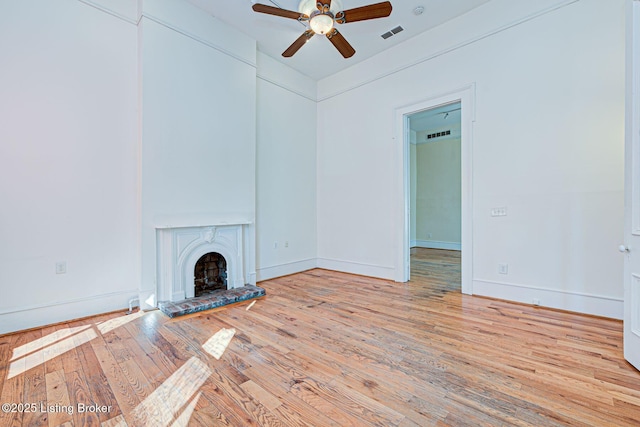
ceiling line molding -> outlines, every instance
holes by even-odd
[[[137,25],[138,21],[134,18],[132,18],[121,13],[119,13],[112,9],[110,9],[100,3],[90,0],[76,0],[79,2],[112,16],[126,22],[130,24]]]
[[[287,86],[281,83],[267,77],[260,73],[259,67],[256,76],[259,79],[272,84],[284,90],[286,90],[294,94],[311,101],[316,103],[318,102],[317,98],[308,96],[302,92]]]
[[[131,18],[106,7],[98,3],[91,0],[76,0],[79,2],[91,7],[108,14],[121,20],[134,25],[137,25],[138,21],[134,18]]]
[[[147,12],[143,12],[142,17],[165,27],[189,38],[206,46],[216,50],[228,56],[257,69],[257,64],[255,58],[251,61],[224,48],[177,26],[171,24]]]
[[[372,83],[416,66],[425,62],[427,62],[470,45],[523,24],[540,17],[564,8],[582,0],[566,0],[562,2],[524,17],[485,33],[471,38],[452,46],[433,53],[409,63],[347,87],[333,93],[323,96],[319,96],[317,102],[322,102]],[[361,63],[353,66],[365,65]]]

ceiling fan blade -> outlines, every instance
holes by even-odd
[[[335,17],[335,22],[341,24],[379,18],[390,16],[393,7],[389,1],[384,2],[378,3],[338,12]]]
[[[252,9],[256,12],[258,12],[277,16],[304,21],[310,19],[307,15],[297,12],[279,8],[277,7],[260,4],[253,4]]]
[[[316,34],[311,30],[307,30],[286,49],[282,54],[283,57],[292,57],[309,39]]]
[[[326,36],[336,48],[340,52],[344,58],[349,58],[355,54],[355,50],[337,29],[333,28]]]

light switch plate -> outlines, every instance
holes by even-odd
[[[491,215],[492,217],[507,216],[507,207],[497,207],[491,209]]]

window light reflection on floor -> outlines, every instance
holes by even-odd
[[[7,379],[10,379],[46,362],[79,346],[92,340],[97,337],[95,330],[89,325],[81,332],[70,336],[38,350],[23,357],[13,360],[10,365]]]
[[[51,333],[45,336],[34,340],[26,344],[14,348],[7,376],[7,380],[12,378],[25,372],[94,339],[98,336],[97,330],[103,335],[118,328],[125,324],[144,316],[145,312],[141,310],[136,313],[129,315],[124,315],[110,319],[106,321],[82,326],[62,328]]]
[[[124,316],[117,317],[103,322],[97,323],[96,325],[99,330],[103,335],[123,325],[143,316],[145,312],[141,310],[136,313]]]
[[[54,343],[84,330],[91,328],[91,324],[82,326],[60,329],[53,332],[45,336],[32,341],[28,343],[14,348],[13,350],[12,361],[25,356],[30,353],[40,350]]]
[[[185,418],[189,419],[201,394],[199,392],[193,400],[192,397],[212,373],[209,367],[196,357],[192,357],[166,380],[133,410],[134,420],[141,425],[163,427],[169,426],[176,419],[174,425],[187,425],[179,423]],[[182,413],[180,410],[187,404]]]
[[[206,351],[218,360],[221,358],[232,339],[236,331],[233,328],[229,329],[222,328],[208,340],[203,345],[203,349]]]

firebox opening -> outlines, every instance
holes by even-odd
[[[204,255],[195,263],[194,274],[195,297],[201,296],[216,290],[227,289],[227,263],[224,257],[220,253],[212,252]]]

